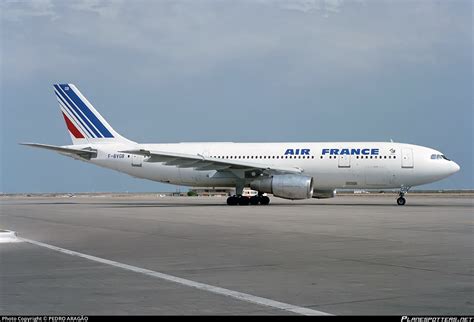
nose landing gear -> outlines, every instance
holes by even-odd
[[[407,200],[403,197],[399,197],[397,200],[397,204],[401,206],[404,205],[405,205],[406,201]]]
[[[406,187],[402,186],[399,193],[399,198],[397,199],[397,203],[400,207],[401,206],[405,205],[406,201],[406,198],[405,200],[404,196],[408,191],[410,188],[411,187]]]

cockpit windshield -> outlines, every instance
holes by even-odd
[[[443,159],[449,161],[451,160],[449,159],[444,155],[438,154],[432,154],[431,157],[431,159],[435,160],[439,160]]]

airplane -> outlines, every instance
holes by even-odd
[[[73,144],[60,146],[32,143],[19,143],[28,146],[50,150],[69,157],[128,174],[132,176],[175,185],[207,187],[235,187],[236,194],[227,198],[227,205],[269,205],[270,199],[267,194],[286,199],[333,198],[338,189],[399,189],[397,205],[406,205],[405,195],[411,187],[438,181],[460,171],[460,166],[437,150],[417,145],[391,142],[297,142],[263,143],[204,142],[186,143],[148,144],[134,142],[117,133],[73,84],[54,84],[54,91]],[[242,195],[246,186],[259,193],[251,198]]]

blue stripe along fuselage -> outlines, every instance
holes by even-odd
[[[96,137],[101,138],[102,136],[94,127],[87,118],[83,115],[79,109],[69,98],[59,86],[55,85],[54,86],[57,90],[61,98],[65,101],[67,105],[73,109],[76,113],[84,122],[90,130],[94,133]]]
[[[96,116],[78,96],[70,86],[66,84],[60,84],[59,86],[63,89],[65,93],[76,105],[84,114],[95,126],[99,130],[103,137],[109,138],[113,138],[113,136],[108,130]],[[68,88],[68,90],[65,89]]]

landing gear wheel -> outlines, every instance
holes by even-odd
[[[404,197],[407,192],[408,194],[408,192],[410,188],[409,186],[404,186],[402,185],[399,192],[399,198],[397,200],[397,204],[401,206],[405,205],[406,201],[406,199]]]
[[[401,206],[405,205],[406,201],[407,200],[403,197],[399,197],[397,200],[397,204]]]
[[[227,205],[237,205],[239,200],[238,199],[236,196],[230,196],[232,197],[228,197],[227,200]]]
[[[241,205],[249,205],[250,201],[250,198],[242,196],[241,195],[238,199],[238,204]]]
[[[250,201],[250,204],[253,205],[258,205],[260,201],[260,197],[256,196],[252,196],[249,201]]]
[[[260,201],[261,205],[268,205],[270,202],[270,198],[267,196],[262,196]]]

